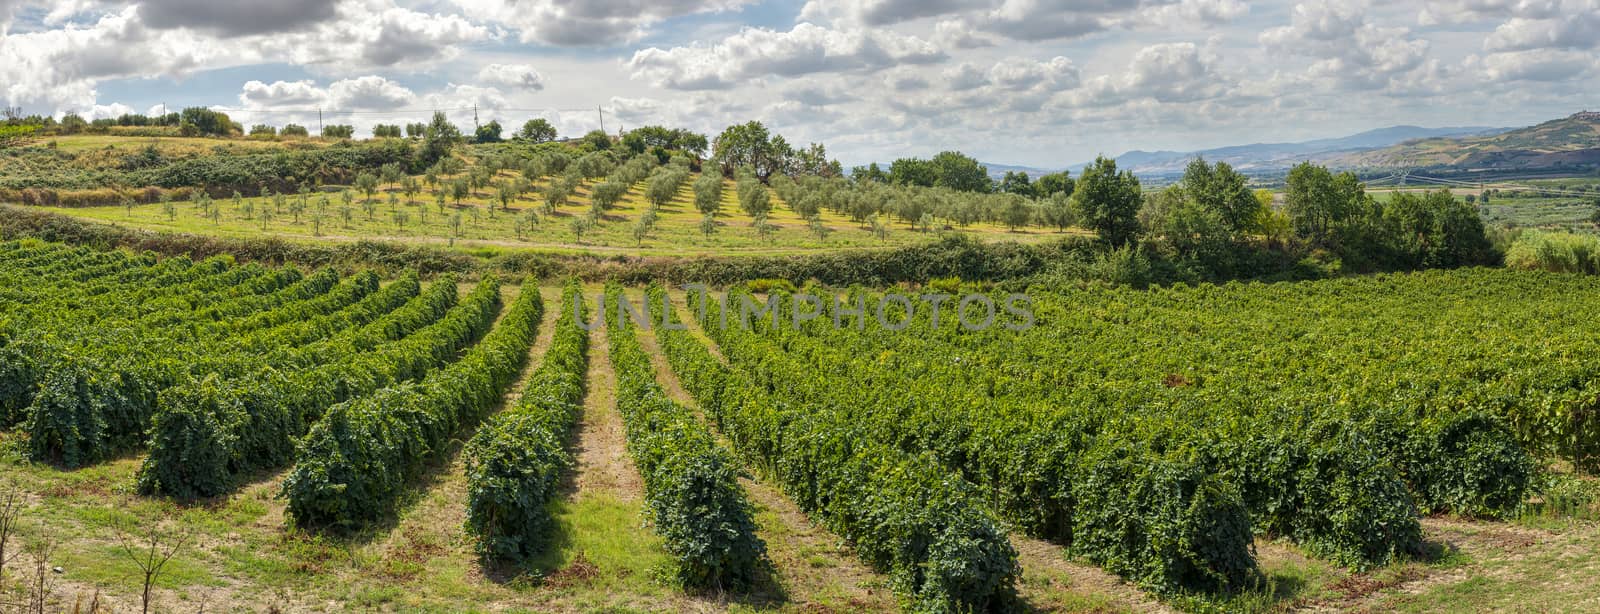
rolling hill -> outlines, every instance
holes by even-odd
[[[1455,138],[1431,138],[1408,141],[1383,148],[1345,154],[1329,160],[1331,165],[1353,168],[1452,168],[1462,170],[1504,170],[1600,167],[1600,112],[1586,112],[1532,126],[1490,135]]]

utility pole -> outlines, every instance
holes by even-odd
[[[319,138],[324,136],[324,131],[322,113],[320,106],[319,106],[317,111],[318,115]]]
[[[605,131],[604,125],[603,108],[597,104],[597,111],[599,115],[600,125],[600,129],[603,134]]]
[[[478,109],[476,104],[474,104],[473,107],[474,118],[475,132],[481,127],[479,123]]]

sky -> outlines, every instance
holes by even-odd
[[[846,165],[959,150],[986,162],[1056,168],[1130,150],[1180,150],[1340,136],[1391,125],[1511,127],[1534,124],[1600,105],[1600,0],[1314,0],[1271,2],[1234,0],[575,0],[0,0],[0,99],[29,113],[98,117],[197,106],[217,108],[244,125],[317,122],[353,124],[364,135],[372,124],[423,121],[437,108],[465,127],[495,119],[511,130],[534,116],[550,119],[564,135],[658,124],[714,134],[731,124],[759,119],[794,145],[819,142]]]

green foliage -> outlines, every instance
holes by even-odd
[[[1116,247],[1124,246],[1136,238],[1140,229],[1136,215],[1142,202],[1141,189],[1138,179],[1129,171],[1118,172],[1114,160],[1100,157],[1083,172],[1072,195],[1074,204],[1083,217],[1087,226],[1097,232],[1101,239]]]
[[[611,284],[605,293],[615,312],[602,311],[606,319],[612,362],[618,378],[617,406],[627,428],[627,447],[642,477],[653,526],[677,561],[677,579],[687,587],[743,590],[751,587],[762,571],[770,566],[765,559],[765,545],[755,534],[754,512],[738,482],[738,463],[731,454],[716,441],[709,428],[688,409],[669,399],[657,382],[654,367],[637,340],[620,287]],[[642,312],[648,317],[653,310],[647,298]]]
[[[936,468],[932,458],[908,454],[882,444],[850,416],[845,406],[796,403],[772,395],[773,388],[717,361],[701,342],[685,331],[661,328],[658,338],[680,380],[748,462],[783,485],[786,493],[810,516],[850,542],[860,557],[871,566],[890,575],[892,587],[910,609],[931,612],[999,609],[1015,604],[1016,554],[999,522],[986,511],[975,488]],[[717,328],[720,307],[713,302],[701,321],[712,334],[735,332],[739,327]],[[725,351],[735,342],[725,334],[718,341]],[[658,301],[665,294],[657,288],[651,292]]]
[[[492,120],[476,128],[474,136],[474,141],[478,143],[494,143],[502,141],[502,127],[496,120]]]
[[[581,287],[573,280],[563,291],[553,339],[541,365],[524,385],[517,405],[493,417],[473,435],[463,451],[467,480],[467,532],[474,537],[477,550],[484,558],[522,562],[541,552],[552,523],[548,506],[558,495],[561,476],[576,463],[565,447],[581,412],[587,372],[588,335],[582,327]]]
[[[1539,270],[1566,273],[1600,274],[1600,239],[1592,235],[1585,235],[1527,230],[1520,234],[1505,254],[1505,265],[1509,268],[1525,270]]]
[[[298,356],[279,366],[242,365],[225,385],[228,401],[213,408],[188,404],[180,386],[163,398],[151,430],[151,451],[139,473],[140,491],[188,498],[221,494],[235,487],[238,477],[259,470],[281,467],[292,459],[296,439],[330,407],[392,385],[419,378],[429,370],[454,358],[457,351],[477,338],[488,327],[498,309],[498,286],[483,282],[458,306],[454,277],[447,276],[418,296],[414,277],[396,292],[418,297],[397,309],[382,301],[355,312],[318,319],[308,325],[344,331],[298,350]]]
[[[553,141],[557,135],[557,130],[549,121],[543,118],[534,118],[525,122],[515,137],[537,143]]]
[[[296,464],[284,481],[283,493],[288,499],[288,512],[297,525],[354,529],[371,522],[390,512],[408,483],[419,476],[427,462],[437,458],[460,428],[475,424],[492,410],[524,365],[544,308],[536,287],[524,290],[497,325],[459,360],[432,372],[419,382],[380,389],[369,396],[352,399],[330,408],[301,441],[296,454]],[[498,300],[498,282],[490,277],[479,284],[489,290]]]

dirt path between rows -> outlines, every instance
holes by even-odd
[[[863,564],[839,537],[811,521],[800,508],[773,486],[747,476],[740,479],[740,483],[757,509],[758,534],[767,544],[769,557],[777,571],[778,579],[789,599],[804,607],[810,606],[814,598],[826,596],[826,602],[847,604],[851,609],[894,610],[895,604],[892,593],[885,587],[886,579]],[[650,357],[659,382],[671,399],[698,412],[697,402],[682,386],[661,350],[655,331],[640,331],[637,335],[640,345]]]
[[[610,349],[606,328],[602,326],[590,332],[588,360],[587,389],[582,416],[576,430],[577,496],[581,497],[591,493],[604,493],[623,501],[638,501],[643,499],[643,482],[627,451],[626,427],[616,408],[617,378],[609,357]]]

